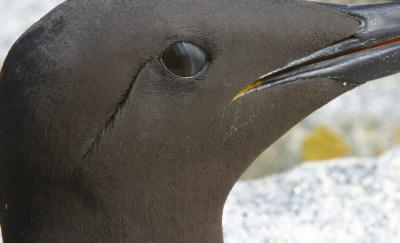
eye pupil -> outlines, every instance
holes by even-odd
[[[205,51],[200,47],[189,42],[177,42],[168,47],[164,53],[162,57],[162,61],[165,67],[172,73],[180,77],[192,77],[199,73],[205,67],[208,62],[208,57]]]

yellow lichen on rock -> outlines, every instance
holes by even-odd
[[[394,140],[396,144],[400,144],[400,126],[398,127],[397,128],[394,133]]]
[[[313,131],[304,138],[302,145],[302,159],[305,161],[309,161],[324,160],[331,159],[339,157],[343,157],[349,154],[350,150],[349,146],[346,144],[345,140],[342,136],[331,129],[325,125],[321,125],[316,127]]]

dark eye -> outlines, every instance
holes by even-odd
[[[163,54],[162,61],[165,67],[172,73],[180,77],[192,77],[199,73],[208,63],[209,58],[206,52],[200,47],[189,42],[177,42],[168,47]]]

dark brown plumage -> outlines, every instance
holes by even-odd
[[[239,176],[261,152],[303,118],[332,99],[354,87],[327,77],[315,77],[282,84],[244,96],[232,103],[232,98],[244,87],[262,75],[352,36],[360,30],[360,20],[336,8],[309,2],[281,0],[230,1],[226,0],[194,1],[189,0],[117,1],[68,0],[31,27],[14,45],[6,60],[0,77],[0,219],[5,243],[88,242],[120,243],[127,242],[222,242],[221,216],[226,197]],[[165,50],[173,43],[183,41],[193,43],[207,53],[209,62],[200,72],[188,78],[179,77],[166,70],[160,59]]]

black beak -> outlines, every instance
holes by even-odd
[[[261,77],[251,84],[242,89],[233,99],[235,100],[247,94],[260,90],[301,79],[322,78],[327,78],[339,81],[346,85],[358,85],[376,79],[400,72],[400,3],[389,3],[385,4],[365,5],[354,6],[330,4],[323,4],[323,5],[346,13],[357,19],[360,23],[360,31],[349,38],[320,50],[310,55],[290,63],[282,68],[273,71]]]

